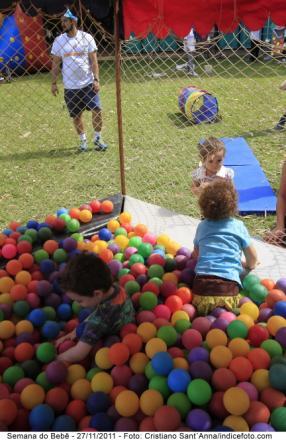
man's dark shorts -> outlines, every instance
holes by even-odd
[[[70,117],[74,118],[80,114],[85,110],[92,110],[101,109],[101,104],[99,94],[95,92],[93,88],[93,84],[92,83],[87,86],[83,88],[79,89],[64,89],[64,96],[65,100],[69,113]]]

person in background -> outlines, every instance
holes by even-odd
[[[194,53],[196,49],[195,44],[196,46],[196,41],[194,31],[192,27],[189,33],[185,38],[184,36],[184,50],[187,55],[188,59],[187,64],[187,73],[191,76],[197,77],[198,75],[195,71]]]
[[[286,117],[286,111],[280,118],[277,124],[275,125],[274,130],[280,131],[285,129]],[[279,88],[283,91],[286,91],[286,80],[284,81],[283,81]]]
[[[94,38],[88,33],[81,31],[77,28],[77,17],[68,9],[61,19],[61,23],[64,33],[57,37],[54,42],[51,49],[52,59],[52,77],[51,92],[55,97],[58,93],[57,81],[61,68],[62,70],[64,89],[64,96],[67,107],[77,133],[80,139],[79,149],[83,152],[88,150],[88,146],[86,134],[83,121],[83,111],[87,109],[92,112],[92,123],[94,130],[94,147],[96,151],[105,151],[108,145],[103,142],[101,134],[102,126],[102,119],[101,104],[99,94],[100,87],[99,76],[99,70],[97,58],[97,47]]]
[[[198,144],[199,155],[201,160],[201,165],[196,169],[192,173],[192,192],[197,196],[199,196],[203,188],[209,183],[216,179],[227,179],[232,180],[234,176],[233,170],[224,166],[223,162],[226,152],[224,142],[212,136]]]
[[[199,198],[199,204],[201,213],[204,218],[198,225],[194,240],[194,248],[193,257],[197,259],[194,282],[192,287],[193,299],[192,303],[196,306],[199,314],[206,315],[216,307],[224,307],[230,310],[237,307],[241,298],[239,292],[241,288],[240,275],[244,268],[248,270],[254,269],[257,263],[257,257],[256,252],[244,223],[234,217],[237,211],[237,194],[231,180],[214,180],[203,189]],[[242,253],[246,257],[244,262],[241,258]]]
[[[249,35],[250,37],[251,42],[250,53],[248,60],[250,62],[254,62],[258,60],[260,50],[259,43],[260,39],[261,41],[261,30],[256,30],[258,31],[251,31]]]
[[[286,241],[286,160],[285,160],[282,167],[282,171],[281,176],[280,185],[277,197],[276,214],[276,225],[272,231],[266,235],[265,240],[270,243],[280,245],[285,245]]]

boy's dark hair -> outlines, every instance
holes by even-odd
[[[111,286],[113,281],[111,272],[108,266],[103,260],[92,253],[83,252],[75,255],[70,259],[63,271],[60,281],[61,287],[66,291],[71,291],[77,293],[82,296],[91,297],[96,289],[97,290],[108,291]]]
[[[237,193],[231,181],[227,179],[219,179],[215,180],[204,188],[199,198],[199,204],[201,211],[202,215],[207,219],[214,220],[218,220],[234,216],[237,211]]]
[[[218,152],[223,150],[225,156],[226,151],[224,143],[216,137],[210,136],[210,137],[206,139],[202,142],[198,144],[198,148],[200,157],[204,162],[210,154],[211,155],[218,153]]]

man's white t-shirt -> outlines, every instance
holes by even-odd
[[[51,54],[62,58],[62,70],[64,89],[79,89],[84,87],[93,82],[94,78],[91,68],[89,58],[89,53],[97,51],[97,46],[93,37],[88,33],[78,30],[76,35],[73,37],[69,37],[66,33],[62,34],[55,39],[52,47]]]

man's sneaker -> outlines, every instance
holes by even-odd
[[[285,130],[285,126],[279,123],[274,127],[274,130],[279,131]]]
[[[103,141],[101,137],[97,137],[94,141],[94,144],[95,148],[93,148],[97,151],[105,151],[108,147],[109,146],[105,143]]]
[[[88,148],[87,140],[82,140],[80,141],[79,150],[81,152],[85,152],[89,149]]]

